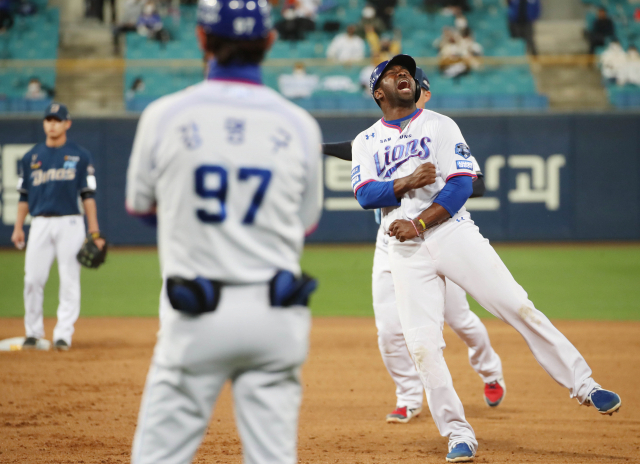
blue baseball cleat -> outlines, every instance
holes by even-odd
[[[588,402],[596,408],[596,410],[602,414],[607,414],[612,415],[613,413],[618,411],[621,405],[621,398],[616,393],[597,387],[592,390],[587,399]]]
[[[461,442],[454,445],[449,452],[446,457],[446,462],[471,462],[474,458],[474,454],[473,449],[468,443]]]

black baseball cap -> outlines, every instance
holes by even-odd
[[[420,84],[421,87],[427,91],[431,90],[430,89],[430,84],[426,74],[420,67],[416,68],[415,78]]]
[[[51,117],[54,117],[62,121],[70,120],[71,118],[70,114],[66,106],[62,104],[54,102],[47,106],[44,115],[44,119]]]

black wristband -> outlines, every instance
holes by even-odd
[[[335,157],[343,160],[350,161],[352,160],[352,154],[351,141],[345,141],[347,142],[329,143],[322,144],[322,152],[327,155]]]
[[[470,197],[470,198],[474,198],[481,197],[483,196],[486,190],[485,184],[482,175],[478,174],[478,176],[476,180],[475,178],[472,184],[473,188],[473,191]]]

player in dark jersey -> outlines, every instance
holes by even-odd
[[[53,333],[54,349],[67,351],[70,347],[75,323],[80,313],[80,265],[75,258],[85,239],[85,226],[78,200],[80,196],[87,219],[89,233],[95,238],[96,245],[101,249],[106,244],[100,236],[95,199],[96,182],[91,154],[84,148],[67,140],[67,132],[71,126],[71,119],[67,107],[58,103],[53,103],[46,108],[43,125],[47,141],[36,145],[24,155],[19,165],[20,177],[18,188],[20,195],[17,218],[11,240],[19,250],[25,247],[24,221],[29,213],[33,216],[26,252],[24,297],[26,338],[21,349],[34,349],[40,346],[37,341],[44,337],[43,312],[43,292],[53,260],[57,258],[60,281],[59,304],[57,311],[58,321]]]

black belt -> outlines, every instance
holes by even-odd
[[[175,276],[167,278],[166,287],[169,300],[173,308],[184,313],[194,316],[216,310],[225,284],[219,281],[206,279],[201,277],[191,280]],[[307,306],[309,298],[317,286],[317,281],[304,273],[299,277],[288,271],[278,271],[269,283],[270,289],[269,295],[271,307],[287,307],[297,305]]]

